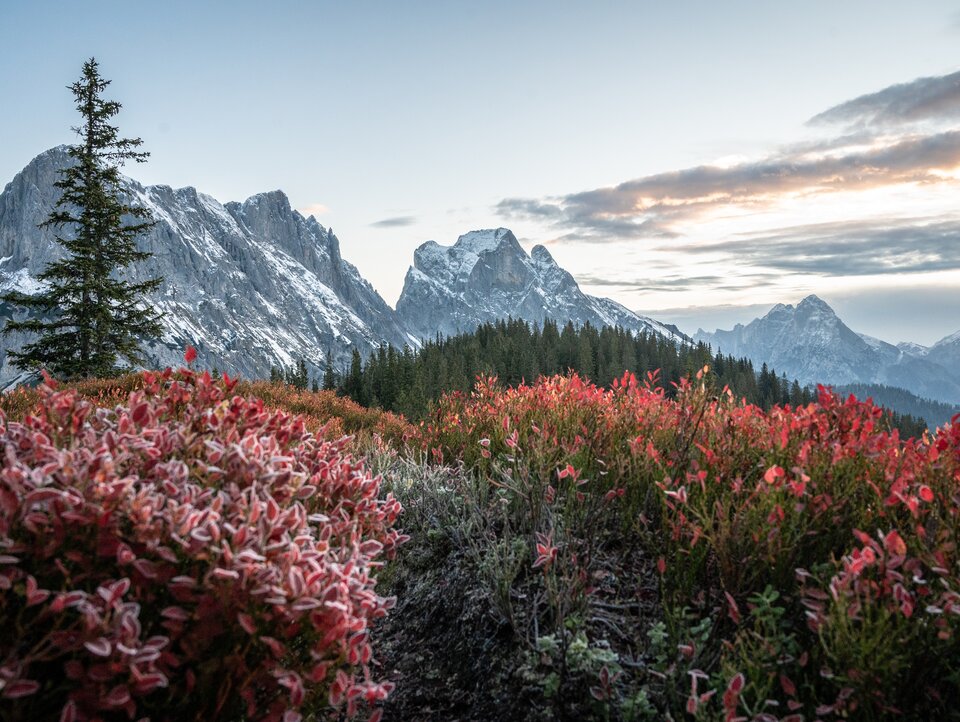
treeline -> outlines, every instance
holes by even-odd
[[[479,374],[494,375],[507,386],[534,381],[540,376],[575,372],[600,385],[608,386],[628,369],[642,379],[649,372],[658,371],[661,384],[671,393],[674,384],[709,364],[718,389],[728,386],[735,395],[766,409],[776,404],[801,405],[815,400],[815,390],[788,378],[763,364],[758,372],[749,359],[712,353],[706,343],[679,346],[653,333],[634,333],[623,328],[564,325],[548,320],[541,325],[510,319],[480,325],[476,331],[446,338],[439,335],[416,350],[385,345],[365,360],[355,350],[349,370],[335,370],[328,357],[323,378],[309,378],[303,362],[288,370],[273,369],[270,380],[286,382],[301,388],[332,389],[364,406],[400,413],[414,421],[425,417],[439,397],[450,391],[471,391]],[[921,419],[891,411],[892,423],[905,435],[919,435],[927,427]]]
[[[349,370],[335,370],[328,359],[323,379],[309,379],[302,363],[289,370],[274,369],[272,379],[302,387],[333,389],[363,405],[400,413],[412,420],[424,419],[439,396],[450,391],[470,391],[479,374],[495,375],[506,386],[535,381],[539,376],[575,372],[605,387],[629,370],[642,379],[647,373],[659,370],[660,383],[670,392],[676,382],[709,364],[718,389],[727,386],[737,396],[766,409],[775,404],[803,405],[815,400],[815,391],[763,365],[758,372],[749,359],[712,353],[706,344],[679,346],[657,334],[635,333],[616,327],[597,328],[588,324],[578,327],[571,322],[562,327],[549,319],[541,325],[510,319],[480,325],[476,331],[446,338],[439,335],[416,350],[385,345],[364,361],[355,350]],[[919,435],[926,427],[922,420],[892,412],[892,422],[905,435]]]
[[[764,366],[758,374],[749,359],[712,354],[706,345],[679,346],[656,334],[636,334],[620,328],[566,325],[562,328],[549,319],[542,326],[512,319],[481,325],[475,332],[428,341],[418,350],[382,347],[365,361],[355,352],[349,371],[337,376],[337,390],[362,404],[399,412],[412,419],[422,418],[436,399],[449,390],[470,391],[478,374],[496,375],[506,386],[535,381],[538,376],[574,371],[605,386],[628,370],[640,376],[659,369],[661,381],[666,388],[709,363],[719,386],[728,385],[734,393],[766,407],[776,403],[807,403],[814,398],[811,391]]]
[[[931,429],[938,427],[950,421],[952,417],[960,412],[960,406],[919,397],[904,389],[878,384],[867,384],[859,383],[835,387],[837,392],[845,394],[852,394],[860,399],[872,398],[874,402],[889,408],[895,408],[901,412],[923,420]]]

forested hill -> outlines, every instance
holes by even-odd
[[[814,392],[764,366],[758,372],[748,359],[712,354],[707,344],[678,345],[656,334],[636,334],[620,328],[566,325],[562,328],[550,320],[541,326],[511,319],[481,325],[475,332],[427,342],[417,351],[384,347],[363,362],[358,352],[354,355],[349,372],[337,378],[328,373],[324,386],[336,386],[340,392],[363,404],[402,413],[413,421],[425,417],[434,401],[447,391],[470,391],[478,374],[496,375],[502,383],[512,386],[524,381],[534,382],[539,376],[575,372],[606,386],[629,370],[641,377],[648,372],[659,370],[661,384],[669,391],[674,383],[709,364],[718,389],[727,386],[737,395],[767,409],[774,404],[804,404],[814,400]],[[894,414],[895,422],[905,434],[914,435],[924,430],[921,422]]]
[[[872,398],[875,403],[890,408],[895,408],[902,412],[924,420],[931,430],[950,421],[952,417],[960,412],[960,406],[919,397],[904,389],[878,384],[850,384],[836,387],[837,392],[845,394],[852,394],[861,399]]]

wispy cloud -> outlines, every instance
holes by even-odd
[[[878,92],[863,95],[835,106],[815,116],[808,122],[812,125],[841,123],[850,125],[873,126],[894,126],[931,120],[940,121],[960,118],[960,71],[944,76],[920,78],[910,82],[890,86]]]
[[[726,214],[749,214],[757,218],[788,203],[806,202],[814,213],[819,198],[846,193],[855,194],[887,188],[937,186],[960,182],[960,71],[949,75],[919,79],[867,94],[830,108],[809,121],[809,126],[836,132],[778,148],[763,158],[730,165],[704,165],[641,177],[612,186],[545,198],[505,198],[494,207],[501,216],[533,222],[549,230],[553,242],[601,243],[638,240],[682,239],[695,233],[697,225]],[[871,268],[899,268],[901,263],[872,263]],[[775,247],[784,240],[771,237],[762,242]],[[825,236],[807,242],[827,242]],[[806,267],[798,260],[796,270]]]
[[[598,242],[682,235],[682,225],[701,218],[706,212],[725,207],[742,207],[761,210],[788,196],[857,191],[905,183],[937,183],[954,180],[940,171],[960,166],[960,131],[952,130],[930,135],[906,137],[887,144],[858,149],[841,148],[842,152],[821,153],[812,158],[809,149],[797,149],[762,160],[729,167],[701,166],[631,180],[610,188],[596,189],[548,199],[503,199],[496,209],[505,216],[540,220],[561,231],[561,239]]]
[[[626,280],[602,275],[588,273],[578,275],[578,282],[585,286],[623,290],[634,292],[656,292],[681,293],[704,289],[717,290],[738,289],[742,287],[742,283],[730,284],[730,277],[721,275],[674,275]],[[756,273],[747,276],[752,282],[765,281],[777,276],[773,273]],[[746,279],[742,277],[737,280],[742,281]]]
[[[960,269],[960,219],[929,223],[919,223],[914,219],[898,219],[881,223],[867,222],[826,223],[792,227],[778,231],[752,234],[748,237],[716,243],[685,246],[683,250],[690,254],[723,254],[743,265],[786,272],[798,272],[829,276],[857,276],[912,273]]]
[[[377,228],[392,228],[408,226],[415,224],[417,221],[416,217],[412,216],[399,216],[379,220],[369,224],[371,226]]]

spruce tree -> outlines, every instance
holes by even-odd
[[[322,388],[325,390],[335,390],[337,386],[337,377],[334,369],[330,350],[328,350],[326,355],[325,366],[323,377]]]
[[[83,123],[74,129],[81,141],[68,149],[71,165],[61,170],[55,187],[62,191],[58,204],[39,228],[52,227],[62,234],[55,237],[65,251],[63,258],[48,265],[38,278],[47,286],[41,293],[31,296],[16,292],[5,294],[2,299],[29,312],[26,320],[8,321],[2,332],[23,331],[40,336],[18,352],[9,352],[16,366],[23,370],[44,368],[57,377],[65,379],[107,376],[121,372],[120,358],[134,364],[143,362],[139,342],[161,334],[160,314],[142,302],[146,293],[160,286],[161,278],[135,283],[125,281],[118,274],[129,265],[147,259],[151,254],[137,250],[135,238],[153,225],[148,209],[126,203],[118,169],[125,161],[144,162],[150,153],[137,150],[143,140],[122,138],[109,120],[119,112],[121,104],[101,97],[110,81],[102,78],[95,58],[83,64],[82,77],[70,87]]]
[[[354,349],[352,353],[351,360],[350,370],[343,383],[344,394],[348,396],[359,403],[364,403],[365,399],[364,394],[364,377],[362,371],[362,359],[358,350]]]
[[[309,382],[308,370],[305,361],[302,357],[291,367],[285,368],[282,374],[282,380],[287,384],[299,389],[306,389]]]

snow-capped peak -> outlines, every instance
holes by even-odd
[[[816,308],[833,313],[833,309],[824,301],[816,295],[810,294],[803,299],[797,306],[798,310],[801,308]]]
[[[262,192],[252,195],[242,202],[243,207],[266,207],[273,208],[282,212],[290,212],[291,208],[289,199],[285,193],[281,190],[274,190],[272,191]]]
[[[504,242],[518,243],[512,232],[508,229],[500,227],[495,229],[474,230],[460,236],[454,245],[455,249],[476,254],[478,255],[485,252],[495,250]]]
[[[531,257],[537,264],[552,266],[557,266],[556,262],[552,255],[546,247],[538,244],[533,247],[531,251]]]
[[[938,347],[960,343],[960,331],[947,336],[937,342],[933,347]]]
[[[510,317],[536,322],[551,319],[563,324],[569,321],[597,326],[621,326],[630,330],[662,334],[678,342],[686,340],[662,325],[638,315],[611,300],[589,296],[583,293],[572,276],[558,265],[544,246],[536,246],[528,255],[508,228],[470,231],[463,235],[451,246],[442,246],[432,241],[425,242],[415,251],[414,266],[408,272],[397,308],[398,313],[414,334],[421,338],[433,337],[437,332],[448,335],[471,331],[482,323]]]
[[[928,352],[930,348],[914,342],[901,342],[897,344],[897,348],[904,353],[919,357],[925,356]]]
[[[266,377],[271,367],[304,359],[314,372],[322,369],[328,351],[338,366],[348,365],[354,347],[367,354],[387,341],[402,347],[410,339],[395,313],[351,265],[341,258],[337,238],[314,219],[306,219],[292,207],[282,190],[257,194],[240,203],[222,203],[192,187],[146,186],[124,177],[121,185],[133,204],[147,208],[158,223],[137,240],[140,246],[154,255],[126,271],[133,281],[162,277],[163,284],[148,300],[163,313],[164,338],[145,350],[152,364],[159,366],[179,364],[186,344],[194,345],[200,354],[197,363],[250,377]],[[0,196],[0,287],[34,292],[37,275],[63,252],[50,229],[37,230],[60,196],[54,185],[60,170],[71,162],[63,145],[40,154],[17,175]],[[14,349],[31,340],[22,335],[6,339],[2,349]],[[0,382],[12,372],[8,362],[0,353]]]
[[[763,363],[803,383],[824,383],[841,385],[851,383],[878,383],[907,389],[919,396],[954,402],[960,400],[960,385],[948,366],[931,352],[918,354],[915,349],[894,346],[877,338],[856,333],[844,324],[828,304],[816,296],[808,296],[795,306],[778,304],[762,317],[728,331],[718,330],[713,333],[697,332],[695,340],[709,343],[714,350],[725,354],[750,358],[756,367]]]

